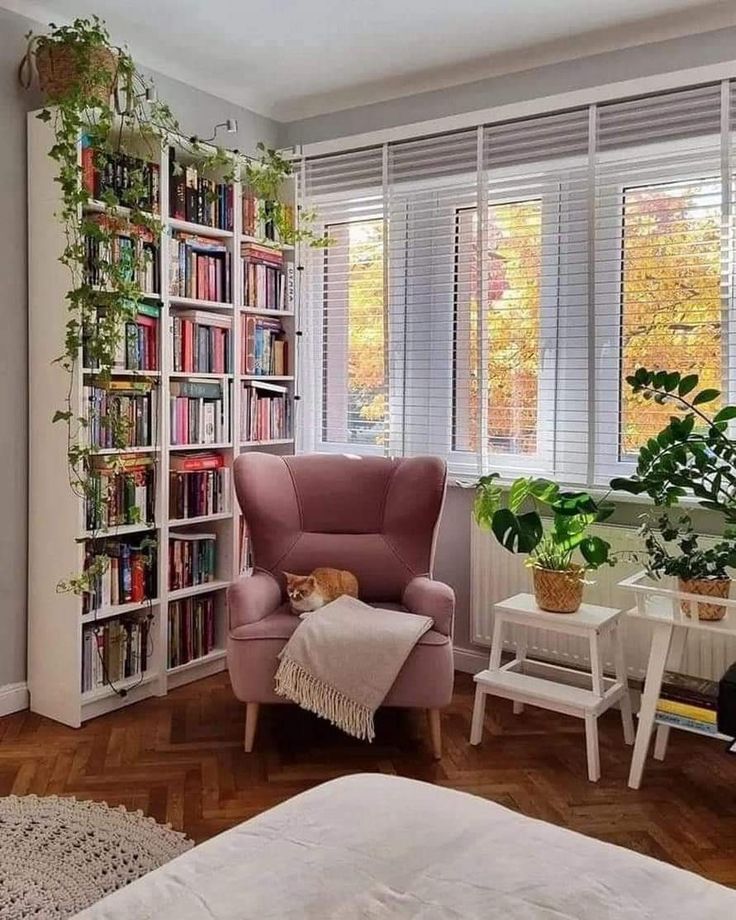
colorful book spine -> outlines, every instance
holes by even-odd
[[[175,534],[170,537],[169,548],[169,590],[177,590],[210,582],[215,579],[216,561],[216,534]]]
[[[174,668],[207,655],[215,648],[216,635],[215,622],[215,596],[211,594],[192,597],[170,603],[168,613],[168,668]]]
[[[718,733],[717,724],[712,722],[706,722],[698,720],[686,718],[680,715],[664,712],[657,712],[657,722],[673,726],[716,735]]]
[[[670,700],[666,699],[659,699],[656,708],[658,713],[667,713],[681,716],[687,719],[714,724],[717,724],[717,714],[716,710]]]
[[[149,656],[149,622],[147,618],[131,618],[108,619],[104,623],[85,626],[82,632],[82,655],[81,692],[86,693],[112,685],[121,680],[142,676],[148,670]]]

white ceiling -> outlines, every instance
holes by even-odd
[[[432,89],[594,53],[736,24],[736,3],[707,0],[92,0],[0,0],[0,4],[45,22],[96,13],[106,20],[116,42],[127,43],[138,62],[260,113],[285,121]]]

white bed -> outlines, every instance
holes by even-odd
[[[481,918],[491,920],[735,920],[736,892],[655,860],[521,815],[478,797],[406,779],[368,773],[331,781],[292,799],[199,846],[78,915],[79,920],[256,920],[378,918]]]

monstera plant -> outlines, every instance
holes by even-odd
[[[528,555],[526,564],[532,568],[536,600],[540,607],[551,612],[563,613],[576,611],[581,604],[585,572],[613,562],[608,542],[590,532],[591,526],[607,519],[613,513],[613,506],[607,502],[596,502],[588,493],[564,491],[553,481],[537,478],[518,478],[506,493],[498,483],[498,473],[482,477],[478,482],[473,516],[480,526],[491,531],[502,546],[511,552]]]

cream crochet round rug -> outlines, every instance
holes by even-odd
[[[113,891],[156,868],[189,849],[193,844],[185,835],[158,824],[140,812],[128,812],[122,807],[110,808],[107,804],[59,797],[11,796],[0,799],[0,919],[5,920],[39,920],[68,918]]]

